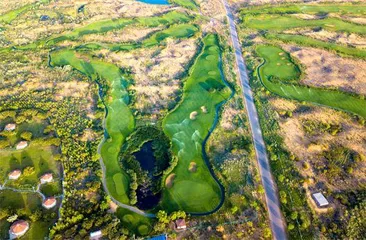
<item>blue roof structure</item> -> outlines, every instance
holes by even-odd
[[[146,239],[148,240],[167,240],[168,238],[167,239],[167,234],[162,234],[164,235],[160,235],[150,238]]]

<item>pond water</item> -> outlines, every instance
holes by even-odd
[[[157,181],[159,177],[153,175],[156,160],[154,154],[152,146],[152,140],[144,144],[138,152],[134,153],[135,158],[140,164],[142,170],[148,171],[149,178],[153,181]],[[151,209],[156,206],[159,202],[161,197],[161,193],[154,194],[151,189],[151,185],[142,186],[140,185],[136,191],[137,198],[137,202],[136,206],[140,209],[145,210]]]
[[[169,4],[168,0],[137,0],[144,3],[152,4],[165,5],[169,5]]]
[[[154,170],[156,160],[154,154],[151,141],[149,141],[144,144],[138,152],[134,153],[134,155],[137,161],[139,162],[142,169],[147,171],[151,174]]]

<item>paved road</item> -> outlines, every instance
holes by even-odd
[[[277,187],[274,181],[271,173],[268,159],[262,135],[257,112],[254,103],[252,91],[249,84],[249,80],[241,50],[241,45],[238,36],[235,24],[234,17],[226,0],[222,0],[226,9],[227,16],[232,40],[235,52],[236,61],[239,73],[243,94],[251,128],[253,140],[260,172],[261,178],[265,191],[265,196],[273,238],[277,240],[282,240],[287,239],[286,228],[285,223],[280,208],[278,197]]]

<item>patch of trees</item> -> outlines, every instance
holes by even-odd
[[[334,136],[338,134],[342,131],[342,124],[338,123],[339,124],[333,123],[324,122],[308,120],[303,120],[302,123],[303,128],[305,132],[306,133],[310,135],[318,135],[321,133],[328,133]]]

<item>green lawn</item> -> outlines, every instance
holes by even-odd
[[[343,4],[337,5],[329,5],[321,4],[313,5],[305,4],[307,5],[301,4],[294,5],[290,5],[268,6],[269,5],[244,8],[240,13],[247,14],[281,14],[304,13],[308,14],[329,13],[339,13],[343,15],[347,14],[354,15],[366,15],[366,5],[353,5],[349,4],[347,5]]]
[[[14,20],[20,15],[30,9],[35,5],[33,4],[30,4],[26,5],[17,9],[10,11],[0,16],[0,23],[2,22],[8,24],[9,24]]]
[[[81,55],[70,50],[55,51],[51,53],[51,65],[58,66],[70,65],[75,69],[86,75],[92,79],[96,80],[100,78],[107,82],[108,91],[107,95],[104,99],[108,112],[105,122],[105,128],[109,136],[103,144],[101,150],[101,155],[106,168],[106,181],[108,190],[112,197],[123,203],[129,203],[129,177],[125,171],[119,166],[118,156],[120,149],[126,138],[135,128],[135,121],[132,113],[128,106],[129,102],[128,88],[129,82],[124,79],[119,68],[112,64],[95,60],[86,55]]]
[[[43,239],[48,236],[48,232],[49,227],[53,224],[53,221],[49,222],[37,221],[33,222],[27,217],[33,213],[37,210],[46,211],[41,207],[42,201],[39,195],[35,193],[19,193],[12,191],[6,190],[2,190],[0,193],[0,210],[4,207],[12,209],[15,211],[18,209],[24,209],[25,216],[18,218],[20,219],[27,220],[30,224],[30,228],[26,234],[21,239]],[[0,220],[0,239],[9,239],[8,232],[11,224],[7,222],[6,218]]]
[[[360,98],[343,92],[303,86],[296,84],[289,84],[285,82],[277,81],[270,81],[270,76],[273,76],[284,81],[285,81],[289,78],[288,73],[285,73],[288,68],[287,64],[277,65],[278,59],[278,53],[282,51],[280,48],[268,45],[261,45],[256,48],[256,53],[266,61],[258,69],[258,73],[264,86],[270,91],[282,97],[283,97],[300,101],[306,101],[354,113],[366,118],[366,100]],[[295,74],[290,75],[290,77],[295,77]]]
[[[54,173],[56,178],[60,174],[58,170],[57,165],[53,157],[56,151],[55,147],[47,146],[46,147],[37,145],[30,142],[30,145],[26,148],[22,150],[6,149],[1,149],[0,152],[1,159],[0,162],[0,184],[2,184],[7,177],[7,174],[11,171],[15,169],[23,169],[28,166],[33,166],[35,169],[35,173],[31,175],[27,176],[22,175],[18,180],[12,180],[7,182],[7,186],[11,186],[25,188],[29,188],[37,185],[39,181],[39,177],[45,173],[50,172]]]
[[[149,234],[151,232],[152,228],[152,223],[153,219],[145,217],[135,213],[123,208],[118,208],[116,214],[117,216],[120,220],[123,226],[127,228],[130,232],[135,233],[139,236],[145,236]]]
[[[245,27],[257,29],[262,30],[271,30],[282,31],[294,28],[315,27],[321,27],[330,31],[352,33],[354,33],[362,35],[366,34],[366,26],[340,20],[336,18],[329,18],[313,20],[306,20],[284,15],[271,15],[264,14],[260,15],[244,15],[244,23]]]
[[[218,40],[216,35],[210,34],[203,39],[204,47],[191,70],[188,78],[185,82],[182,101],[173,111],[169,113],[163,121],[163,129],[167,136],[171,139],[173,152],[178,158],[178,164],[171,173],[176,174],[171,188],[164,188],[162,199],[162,208],[168,211],[171,211],[180,209],[191,213],[202,213],[211,211],[219,204],[221,197],[221,192],[218,184],[212,176],[203,158],[202,151],[202,143],[213,123],[216,116],[216,108],[218,104],[226,100],[230,95],[230,89],[226,86],[220,73],[221,69],[220,62],[220,50]],[[197,166],[197,172],[189,172],[189,166],[192,161],[196,162]],[[196,119],[190,120],[190,113],[197,111]],[[201,109],[202,105],[208,109],[206,114]]]
[[[295,43],[299,45],[303,45],[317,48],[321,48],[332,51],[342,54],[359,58],[365,59],[366,57],[366,51],[362,49],[353,48],[340,45],[311,38],[311,37],[304,36],[300,35],[284,34],[267,34],[264,36],[268,39],[273,40],[279,40],[284,42],[288,42]]]

